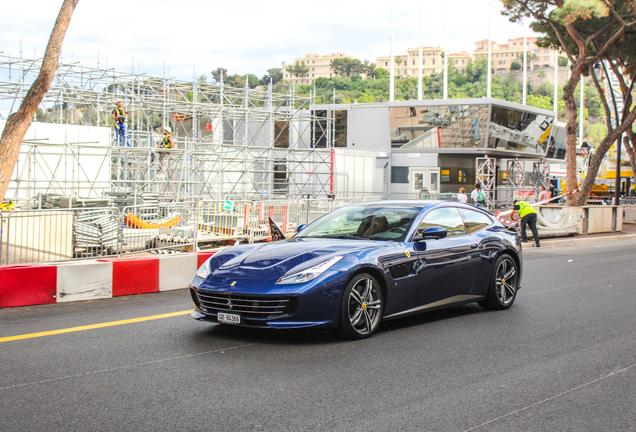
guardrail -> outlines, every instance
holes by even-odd
[[[120,214],[117,208],[30,210],[15,210],[3,215],[1,219],[2,228],[0,240],[0,264],[16,264],[111,256],[119,254],[121,250]]]

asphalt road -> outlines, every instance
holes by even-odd
[[[636,273],[633,265],[636,240],[524,250],[525,281],[514,306],[506,312],[486,312],[474,304],[385,323],[374,337],[365,341],[346,342],[324,333],[255,330],[218,326],[197,322],[185,315],[0,343],[0,429],[4,431],[418,431],[623,431],[636,429]],[[0,338],[183,311],[191,307],[187,290],[95,301],[0,310]]]

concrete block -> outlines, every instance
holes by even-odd
[[[152,257],[142,257],[138,258],[122,258],[100,259],[99,262],[111,262],[113,266],[113,289],[112,293],[113,297],[137,294],[150,293],[159,291],[159,259]]]
[[[37,305],[56,303],[57,271],[55,267],[33,264],[27,264],[25,265],[6,265],[0,266],[0,308]]]
[[[191,280],[197,270],[198,259],[197,254],[178,254],[164,255],[159,258],[159,291],[164,291],[177,289],[188,288]]]
[[[113,287],[113,264],[110,262],[91,261],[79,261],[57,264],[57,302],[64,302],[108,298],[112,297]]]

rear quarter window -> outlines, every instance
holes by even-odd
[[[492,219],[486,215],[480,212],[467,209],[458,209],[462,217],[466,231],[468,234],[476,232],[489,226],[493,223]]]

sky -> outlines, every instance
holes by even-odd
[[[123,71],[134,70],[156,76],[163,76],[165,67],[169,76],[190,81],[193,76],[208,75],[218,67],[227,68],[230,75],[252,73],[261,78],[269,68],[280,67],[282,62],[292,63],[294,59],[309,53],[325,54],[343,52],[363,60],[376,61],[376,57],[389,55],[391,31],[391,0],[329,0],[312,1],[290,0],[255,1],[251,0],[126,0],[79,0],[63,44],[62,62],[74,61],[90,67],[108,67]],[[524,28],[501,15],[501,2],[497,0],[422,0],[422,42],[424,46],[444,46],[445,4],[447,9],[448,48],[452,52],[473,51],[475,41],[488,38],[490,8],[492,40],[504,44],[509,39],[523,36]],[[23,58],[43,57],[49,36],[63,0],[32,0],[28,2],[4,2],[0,16],[0,52],[18,56],[21,48]],[[394,0],[394,55],[405,54],[407,48],[419,46],[419,0]]]

